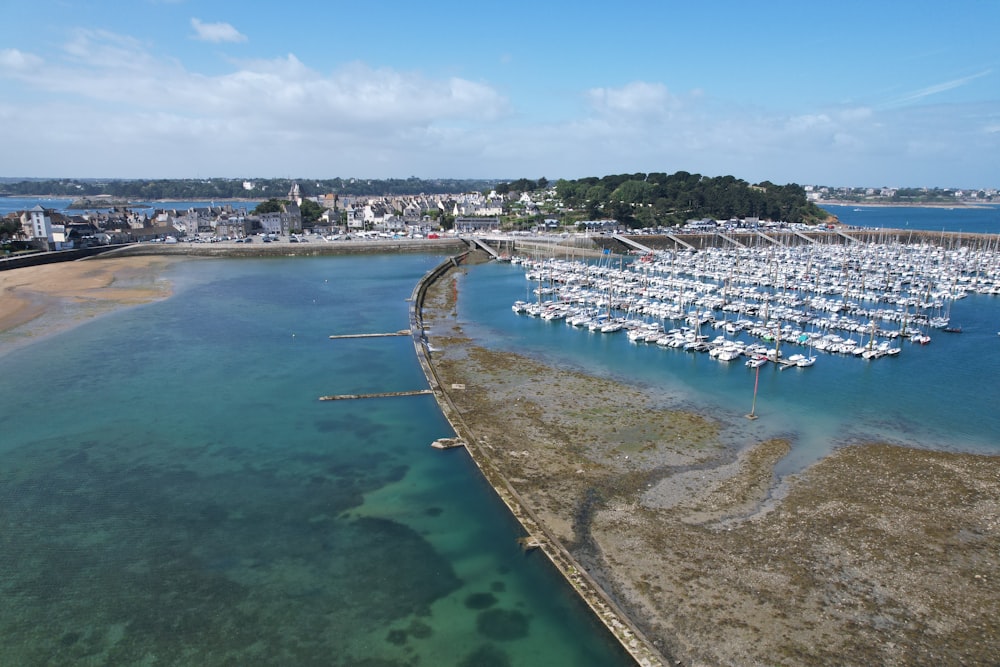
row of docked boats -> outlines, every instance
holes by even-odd
[[[748,343],[719,335],[713,338],[687,326],[666,330],[660,323],[612,316],[586,307],[579,308],[555,303],[540,306],[526,301],[517,301],[512,306],[513,312],[539,317],[546,320],[564,320],[568,325],[600,333],[613,333],[624,330],[628,340],[634,343],[653,344],[663,348],[681,349],[685,351],[707,353],[710,357],[723,362],[733,361],[742,357],[746,358],[745,364],[750,367],[758,367],[769,361],[788,366],[808,367],[815,363],[816,357],[802,354],[793,354],[786,359],[777,347],[769,347],[760,343]]]
[[[525,299],[514,302],[513,311],[550,320],[563,319],[570,325],[606,334],[626,330],[629,340],[709,353],[726,362],[746,355],[748,363],[762,357],[766,361],[807,366],[815,362],[815,352],[851,355],[870,360],[900,354],[899,339],[926,346],[932,330],[961,331],[950,323],[951,303],[973,292],[987,291],[1000,269],[997,253],[969,248],[945,249],[929,245],[853,245],[753,248],[720,248],[651,254],[627,263],[624,258],[596,263],[566,259],[512,259],[523,267],[530,286]],[[780,345],[799,346],[803,353],[796,359],[781,357]],[[738,342],[741,335],[759,339],[766,348],[762,355],[752,344]],[[700,332],[711,327],[721,332],[714,340]]]

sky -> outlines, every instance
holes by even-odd
[[[401,178],[568,179],[626,173],[682,171],[747,180],[836,186],[1000,188],[1000,0],[910,1],[906,3],[704,0],[497,2],[341,0],[249,3],[221,0],[0,0],[0,176],[99,178]]]

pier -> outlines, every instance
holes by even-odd
[[[491,246],[476,236],[469,239],[474,248],[475,246],[489,254],[492,259],[499,259],[499,253]]]
[[[845,239],[854,243],[859,243],[860,241],[856,238],[840,230],[835,230],[837,235]]]
[[[405,336],[409,336],[411,332],[408,330],[398,330],[400,331],[385,333],[372,333],[350,334],[330,335],[329,339],[346,339],[369,338],[388,337]]]
[[[617,241],[632,248],[639,250],[646,254],[651,254],[655,251],[653,249],[630,238],[617,234],[612,234],[611,237]]]
[[[775,245],[784,246],[785,244],[778,240],[769,236],[758,230],[754,233],[759,237],[769,241]]]
[[[348,394],[323,396],[319,397],[318,401],[353,400],[360,399],[379,398],[409,396],[424,395],[435,393],[430,389],[424,389],[420,390],[416,390],[392,392],[386,392],[359,394]]]
[[[737,246],[742,247],[746,247],[742,242],[738,240],[733,237],[728,235],[721,232],[716,232],[716,236],[717,236],[730,243]]]

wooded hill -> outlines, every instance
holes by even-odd
[[[0,196],[63,196],[76,198],[88,196],[105,195],[133,201],[148,201],[160,199],[189,200],[234,199],[266,199],[286,196],[293,183],[297,183],[303,196],[332,194],[368,196],[431,194],[449,194],[473,191],[490,190],[497,181],[478,179],[420,179],[412,177],[404,179],[359,179],[349,178],[319,179],[292,179],[284,178],[262,179],[146,179],[124,180],[102,179],[28,179],[17,181],[0,182]],[[244,183],[251,184],[251,189],[244,188]]]
[[[556,181],[555,189],[564,206],[581,209],[589,219],[613,218],[634,228],[682,224],[688,220],[710,218],[720,220],[751,217],[767,220],[813,224],[827,219],[829,214],[807,200],[804,188],[796,184],[778,185],[766,181],[755,185],[731,176],[711,177],[680,171],[670,175],[663,173],[636,173]]]

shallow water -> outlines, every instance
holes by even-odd
[[[440,451],[428,447],[435,438],[453,435],[431,396],[319,403],[319,395],[422,389],[427,386],[408,337],[330,341],[330,334],[395,331],[408,327],[408,297],[417,280],[440,256],[380,256],[184,262],[171,270],[178,289],[172,299],[119,312],[31,345],[5,358],[0,453],[0,628],[0,664],[122,664],[469,665],[630,664],[541,554],[524,555],[516,541],[520,530],[462,450]]]

